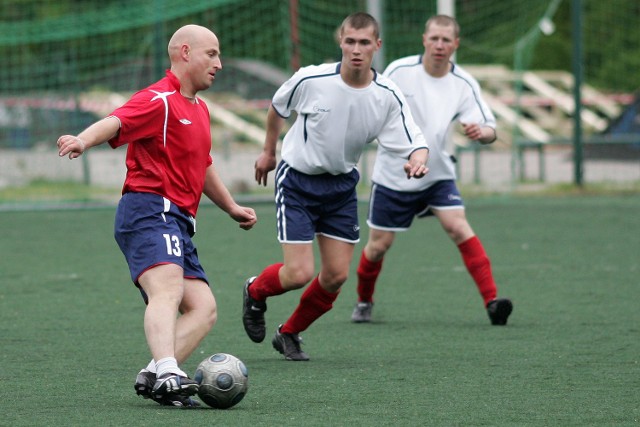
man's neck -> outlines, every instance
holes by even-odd
[[[362,88],[366,87],[370,85],[373,79],[373,72],[371,69],[351,71],[345,69],[345,67],[342,67],[340,72],[342,80],[350,87],[358,88]]]
[[[429,75],[433,77],[438,78],[445,76],[451,70],[452,64],[448,61],[445,63],[434,63],[429,61],[423,56],[423,65],[424,69]]]

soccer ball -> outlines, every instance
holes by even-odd
[[[224,409],[232,407],[241,401],[247,393],[248,385],[248,371],[245,364],[239,359],[232,355],[224,353],[216,353],[202,361],[198,366],[195,372],[194,379],[199,385],[198,395],[203,402],[209,406],[219,409]]]

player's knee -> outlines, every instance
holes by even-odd
[[[214,327],[217,322],[218,317],[217,308],[215,304],[213,304],[206,313],[205,318],[205,323],[207,326],[210,331],[213,327]]]
[[[443,223],[443,227],[445,231],[454,242],[461,242],[467,239],[473,235],[473,233],[468,224],[464,221],[457,221],[444,224]]]
[[[291,289],[298,289],[302,288],[308,284],[312,280],[314,276],[314,271],[310,269],[302,268],[298,268],[294,269],[287,269],[285,274],[286,284],[286,288]],[[282,284],[285,285],[285,283]]]
[[[339,272],[332,272],[323,274],[322,279],[322,283],[324,288],[332,292],[337,292],[341,287],[348,279],[348,271],[341,271]]]
[[[217,305],[215,299],[211,297],[211,300],[207,299],[200,304],[197,309],[202,319],[203,324],[207,325],[210,330],[213,327],[217,321]]]
[[[378,230],[372,231],[372,232],[364,250],[368,260],[374,262],[380,261],[391,247],[395,237],[395,233],[389,232],[383,232]]]
[[[216,324],[218,315],[216,301],[212,294],[206,294],[191,295],[183,300],[180,305],[180,313],[183,315],[189,314],[188,315],[197,317],[198,323],[210,329]]]
[[[391,242],[388,243],[380,241],[375,242],[370,242],[367,246],[365,253],[368,260],[372,262],[376,262],[382,259],[391,246]]]
[[[193,309],[192,312],[197,316],[199,324],[209,332],[215,325],[217,321],[218,317],[217,307],[215,303],[211,304],[202,304]]]
[[[147,292],[148,302],[153,305],[157,304],[165,306],[179,307],[184,294],[182,288],[179,286],[167,286],[167,287],[156,290],[152,292]]]

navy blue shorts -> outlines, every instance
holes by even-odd
[[[356,186],[359,180],[359,172],[355,169],[348,174],[336,175],[327,174],[313,175],[305,174],[295,170],[282,160],[276,171],[275,199],[276,205],[277,237],[280,243],[311,243],[317,233],[329,237],[351,243],[357,243],[359,239],[359,227],[357,205]]]
[[[416,192],[400,192],[377,184],[373,185],[370,198],[367,224],[372,228],[390,231],[406,231],[412,223],[414,217],[423,217],[433,215],[432,209],[442,210],[451,209],[464,209],[464,204],[454,180],[444,180],[437,182],[425,190]]]
[[[139,288],[138,280],[141,274],[153,266],[170,263],[179,265],[184,269],[184,278],[200,279],[208,283],[206,275],[198,259],[197,251],[191,239],[195,232],[195,219],[179,210],[177,206],[162,196],[149,193],[125,193],[120,200],[116,213],[114,232],[115,238],[128,263],[132,280]]]

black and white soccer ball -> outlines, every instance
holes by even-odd
[[[203,360],[198,366],[195,372],[194,379],[199,385],[198,395],[203,402],[212,408],[223,409],[229,408],[240,402],[246,394],[248,389],[248,371],[245,364],[239,359],[231,354],[221,353],[216,353]]]

